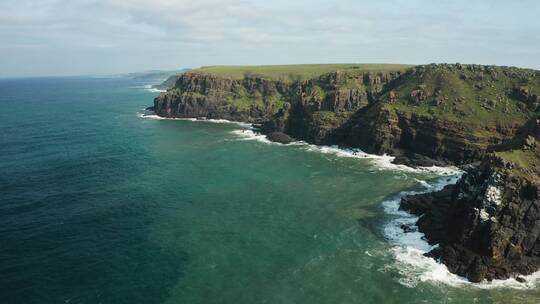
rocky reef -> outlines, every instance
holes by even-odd
[[[396,155],[396,162],[417,166],[438,165],[458,165],[467,167],[467,171],[456,185],[448,186],[440,192],[405,197],[401,205],[403,209],[421,216],[417,224],[430,243],[440,245],[428,255],[445,263],[452,272],[465,276],[475,282],[532,273],[540,268],[540,203],[539,199],[540,155],[536,142],[540,134],[538,124],[540,72],[509,67],[451,64],[432,64],[421,66],[369,67],[349,66],[308,77],[277,77],[249,72],[249,68],[242,74],[213,73],[203,70],[193,70],[179,76],[174,87],[155,99],[153,109],[158,115],[165,117],[205,117],[257,123],[269,139],[284,143],[299,139],[318,144],[327,144],[358,148],[369,153]]]

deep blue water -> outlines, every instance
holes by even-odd
[[[145,119],[136,114],[149,105],[156,94],[142,89],[143,83],[128,79],[68,78],[0,79],[0,288],[0,303],[466,303],[539,303],[539,289],[516,290],[503,288],[484,289],[468,286],[455,286],[422,277],[422,269],[415,273],[414,265],[403,266],[396,256],[395,245],[386,236],[385,229],[393,218],[380,204],[404,190],[421,190],[420,180],[435,181],[436,175],[383,169],[372,161],[340,156],[304,145],[286,146],[247,140],[234,131],[244,128],[235,124]]]

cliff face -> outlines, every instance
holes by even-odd
[[[482,159],[489,148],[512,138],[520,127],[536,112],[537,104],[530,89],[518,99],[515,90],[523,83],[527,83],[537,91],[540,84],[540,78],[537,72],[516,69],[495,67],[450,65],[434,65],[413,68],[388,85],[378,97],[378,101],[366,110],[357,112],[354,117],[342,125],[336,137],[335,142],[358,147],[368,152],[377,154],[386,153],[398,156],[398,161],[418,165],[433,163],[448,164],[462,164]]]
[[[154,101],[153,109],[159,116],[187,118],[198,117],[253,122],[266,122],[265,130],[269,132],[283,132],[297,138],[317,143],[328,143],[332,140],[330,133],[347,121],[352,114],[374,102],[386,85],[399,76],[401,72],[375,73],[366,73],[334,72],[323,75],[316,79],[292,82],[266,79],[250,75],[240,79],[209,74],[188,72],[178,77],[175,87],[159,95]]]
[[[402,208],[423,217],[417,223],[431,244],[440,244],[439,248],[428,254],[445,263],[452,272],[466,276],[473,281],[489,280],[530,273],[540,268],[540,149],[536,145],[540,129],[537,117],[540,87],[540,72],[514,68],[456,64],[419,66],[403,70],[373,72],[350,70],[327,73],[311,79],[294,81],[274,80],[246,74],[242,78],[191,72],[180,75],[174,88],[154,99],[154,112],[163,117],[204,117],[262,123],[261,131],[274,140],[288,142],[289,136],[318,144],[333,144],[359,148],[370,153],[395,155],[397,162],[415,165],[449,164],[456,165],[478,162],[458,183],[439,192],[408,197],[402,200]]]
[[[512,138],[516,132],[537,110],[539,101],[536,94],[540,91],[540,74],[535,71],[512,68],[455,64],[420,66],[403,70],[378,72],[357,70],[338,71],[324,74],[312,79],[298,81],[273,79],[247,74],[240,78],[196,72],[183,73],[177,80],[175,87],[157,97],[154,102],[154,110],[158,115],[166,117],[196,117],[217,118],[251,122],[264,122],[263,131],[267,133],[282,132],[296,138],[319,144],[336,144],[359,148],[371,153],[381,154],[385,153],[399,156],[398,161],[413,164],[461,164],[482,159],[489,148]]]
[[[404,112],[390,108],[383,104],[379,104],[361,113],[341,126],[334,134],[333,142],[353,147],[359,147],[366,152],[376,154],[387,154],[397,156],[396,162],[414,165],[446,165],[450,164],[459,165],[464,164],[482,159],[489,147],[503,142],[513,137],[521,125],[520,123],[503,126],[495,124],[481,127],[476,126],[470,127],[455,121],[450,121],[431,116]]]
[[[497,151],[488,154],[480,164],[474,166],[454,185],[448,186],[440,192],[405,197],[401,203],[401,208],[422,217],[418,221],[419,230],[425,234],[430,243],[440,245],[428,254],[444,262],[452,272],[465,276],[476,283],[483,280],[502,279],[519,274],[529,274],[538,270],[540,265],[540,147],[537,143],[540,133],[540,120],[532,118],[518,133],[514,139],[493,149]]]
[[[254,122],[262,120],[267,120],[283,106],[282,95],[289,95],[292,87],[279,82],[272,81],[256,78],[247,78],[238,80],[211,75],[204,75],[187,72],[178,77],[175,87],[159,95],[154,101],[153,109],[157,115],[165,117],[198,118],[202,117],[216,119],[226,119],[239,121]]]
[[[406,197],[401,201],[401,208],[417,215],[422,215],[417,224],[420,231],[424,233],[431,244],[439,244],[439,247],[431,251],[428,255],[445,263],[450,271],[466,277],[473,282],[479,282],[483,280],[503,279],[520,274],[531,274],[540,268],[540,186],[536,180],[517,175],[506,168],[499,158],[491,156],[477,167],[470,171],[455,185],[449,186],[440,192]]]
[[[400,76],[401,72],[379,73],[357,73],[335,72],[321,76],[317,79],[306,81],[297,85],[295,93],[288,101],[287,107],[275,115],[265,125],[263,130],[267,132],[277,131],[286,133],[296,138],[319,144],[339,144],[334,132],[352,118],[353,114],[375,103],[385,87]]]

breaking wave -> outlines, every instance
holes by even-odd
[[[308,151],[334,155],[341,157],[364,159],[370,160],[379,170],[388,170],[405,171],[415,173],[428,173],[446,176],[452,176],[460,173],[461,171],[455,167],[441,167],[437,166],[425,167],[419,167],[415,168],[404,165],[394,164],[392,162],[396,157],[385,155],[377,155],[365,153],[359,149],[346,149],[335,146],[327,146],[310,144],[303,141],[298,141],[287,145],[301,146]],[[237,135],[242,140],[254,140],[268,144],[282,145],[283,144],[273,142],[267,139],[266,136],[249,128],[248,130],[237,130],[231,131],[231,134]]]
[[[379,170],[390,170],[433,175],[439,176],[433,183],[420,179],[415,179],[423,189],[416,191],[405,191],[390,199],[383,202],[382,206],[384,210],[391,218],[383,229],[384,235],[390,242],[392,246],[391,251],[396,263],[391,267],[397,270],[401,277],[397,280],[403,285],[412,288],[423,282],[437,283],[457,287],[468,287],[485,289],[502,288],[525,289],[535,288],[540,280],[540,271],[527,276],[521,276],[527,280],[522,283],[513,278],[502,280],[485,281],[480,283],[472,283],[465,278],[451,273],[445,265],[423,255],[438,245],[432,246],[424,239],[424,234],[416,230],[416,223],[419,217],[398,209],[402,198],[409,195],[438,191],[447,185],[456,183],[463,173],[458,167],[441,167],[437,166],[413,168],[405,165],[393,164],[394,157],[387,155],[379,155],[369,154],[357,149],[345,149],[335,146],[319,146],[300,141],[285,145],[268,140],[266,136],[254,130],[251,124],[220,119],[216,120],[208,119],[182,118],[166,118],[158,116],[151,112],[137,113],[140,118],[167,120],[183,120],[197,122],[222,123],[232,123],[238,125],[242,128],[229,132],[242,141],[251,140],[267,144],[286,146],[299,146],[308,151],[327,154],[331,154],[341,157],[367,159]],[[405,226],[410,227],[413,231],[405,232],[402,227]]]
[[[153,93],[157,93],[166,92],[166,90],[155,88],[154,85],[146,84],[148,85],[144,85],[131,87],[129,88],[137,89],[141,89],[145,91]]]
[[[153,111],[143,110],[135,115],[141,118],[147,119],[164,120],[177,120],[184,121],[199,122],[212,123],[231,124],[235,124],[243,128],[251,128],[251,124],[243,122],[232,121],[223,119],[217,119],[195,118],[171,118],[163,117],[156,115]]]
[[[416,230],[417,228],[416,223],[419,217],[398,209],[402,198],[408,195],[439,191],[447,185],[456,183],[460,176],[460,173],[449,178],[447,177],[439,178],[433,184],[418,180],[423,189],[419,191],[406,191],[402,192],[395,197],[382,203],[385,212],[392,218],[384,227],[383,231],[385,236],[392,244],[392,253],[395,258],[395,264],[392,268],[397,270],[401,276],[398,280],[401,284],[412,288],[423,282],[438,283],[444,284],[456,287],[469,287],[485,289],[502,288],[524,289],[535,288],[540,278],[540,271],[527,276],[521,276],[527,280],[523,284],[512,278],[501,280],[486,281],[479,283],[472,283],[465,278],[457,275],[450,272],[446,266],[432,258],[423,255],[439,245],[430,246],[424,238],[424,234]],[[405,232],[403,228],[401,228],[405,225],[414,231]]]

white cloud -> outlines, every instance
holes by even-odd
[[[499,1],[438,1],[416,0],[358,1],[299,1],[221,0],[178,1],[168,0],[154,1],[132,0],[1,0],[0,5],[0,75],[40,74],[93,73],[111,73],[153,68],[174,68],[213,64],[251,64],[313,62],[381,62],[385,61],[415,63],[438,61],[454,61],[505,64],[540,67],[540,61],[535,54],[540,46],[540,21],[534,16],[540,5],[533,1],[514,3]],[[489,49],[498,51],[488,53]]]

